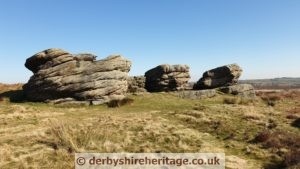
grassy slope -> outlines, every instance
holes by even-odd
[[[26,168],[30,167],[37,168],[41,166],[48,168],[71,168],[74,164],[74,152],[226,152],[227,168],[233,168],[243,166],[247,168],[259,168],[271,162],[271,158],[280,160],[279,156],[270,149],[263,149],[260,144],[249,143],[260,131],[264,130],[270,121],[277,124],[277,129],[293,132],[299,135],[299,129],[290,126],[291,120],[286,119],[286,111],[292,107],[299,106],[299,100],[281,100],[274,107],[270,107],[260,100],[251,103],[247,102],[243,104],[223,104],[224,97],[231,97],[222,95],[214,98],[199,100],[193,100],[181,99],[167,93],[157,93],[130,97],[134,99],[134,104],[116,108],[108,108],[104,106],[58,106],[39,103],[11,103],[6,100],[0,102],[0,168]]]

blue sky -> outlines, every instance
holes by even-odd
[[[26,59],[36,53],[45,49],[54,47],[64,49],[72,53],[89,52],[96,54],[99,60],[111,54],[121,54],[133,62],[132,68],[130,72],[131,75],[143,75],[145,71],[160,64],[188,64],[191,68],[192,81],[198,80],[204,71],[219,66],[231,63],[238,63],[245,70],[241,79],[266,78],[281,77],[285,76],[292,77],[300,77],[300,0],[294,0],[26,0],[1,0],[0,10],[0,82],[7,83],[26,82],[32,74],[24,65]]]

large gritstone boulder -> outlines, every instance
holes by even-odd
[[[202,78],[194,85],[194,89],[196,90],[203,89],[211,89],[219,87],[232,85],[237,84],[239,77],[241,76],[242,70],[237,64],[229,64],[231,65],[227,65],[223,66],[207,71],[204,73]]]
[[[145,88],[145,80],[146,80],[145,76],[131,76],[133,77],[128,77],[128,91],[126,92],[131,93],[138,93],[147,92]]]
[[[119,55],[113,55],[101,60],[96,61],[96,55],[85,53],[83,54],[73,55],[61,49],[49,49],[44,51],[43,51],[36,54],[26,60],[25,66],[34,73],[26,85],[23,86],[24,92],[27,99],[33,101],[47,101],[67,98],[65,100],[73,99],[79,101],[88,101],[101,104],[109,101],[113,99],[122,99],[126,93],[127,89],[127,75],[131,66],[131,62]]]
[[[150,70],[145,73],[146,80],[145,87],[149,92],[174,91],[184,89],[186,86],[190,78],[189,71],[189,67],[186,65],[171,65],[163,64],[165,65],[160,65]]]

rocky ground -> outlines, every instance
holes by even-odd
[[[226,168],[282,168],[286,166],[297,168],[299,164],[300,133],[299,128],[300,106],[300,91],[259,92],[257,99],[253,100],[242,99],[237,96],[217,93],[215,97],[209,98],[192,100],[179,97],[176,93],[147,93],[129,96],[133,101],[126,105],[116,108],[109,108],[105,105],[94,106],[56,105],[41,103],[33,103],[29,102],[19,103],[9,100],[10,96],[18,97],[19,84],[12,88],[2,87],[0,93],[0,168],[74,168],[74,152],[188,152],[226,152]]]

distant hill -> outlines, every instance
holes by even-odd
[[[262,79],[244,80],[240,80],[239,82],[243,84],[248,83],[246,84],[251,84],[257,89],[293,89],[300,88],[300,78],[296,78],[282,77],[283,78],[266,79]]]
[[[18,90],[22,89],[23,84],[22,83],[12,84],[6,84],[0,83],[0,92],[3,92],[13,90]]]

